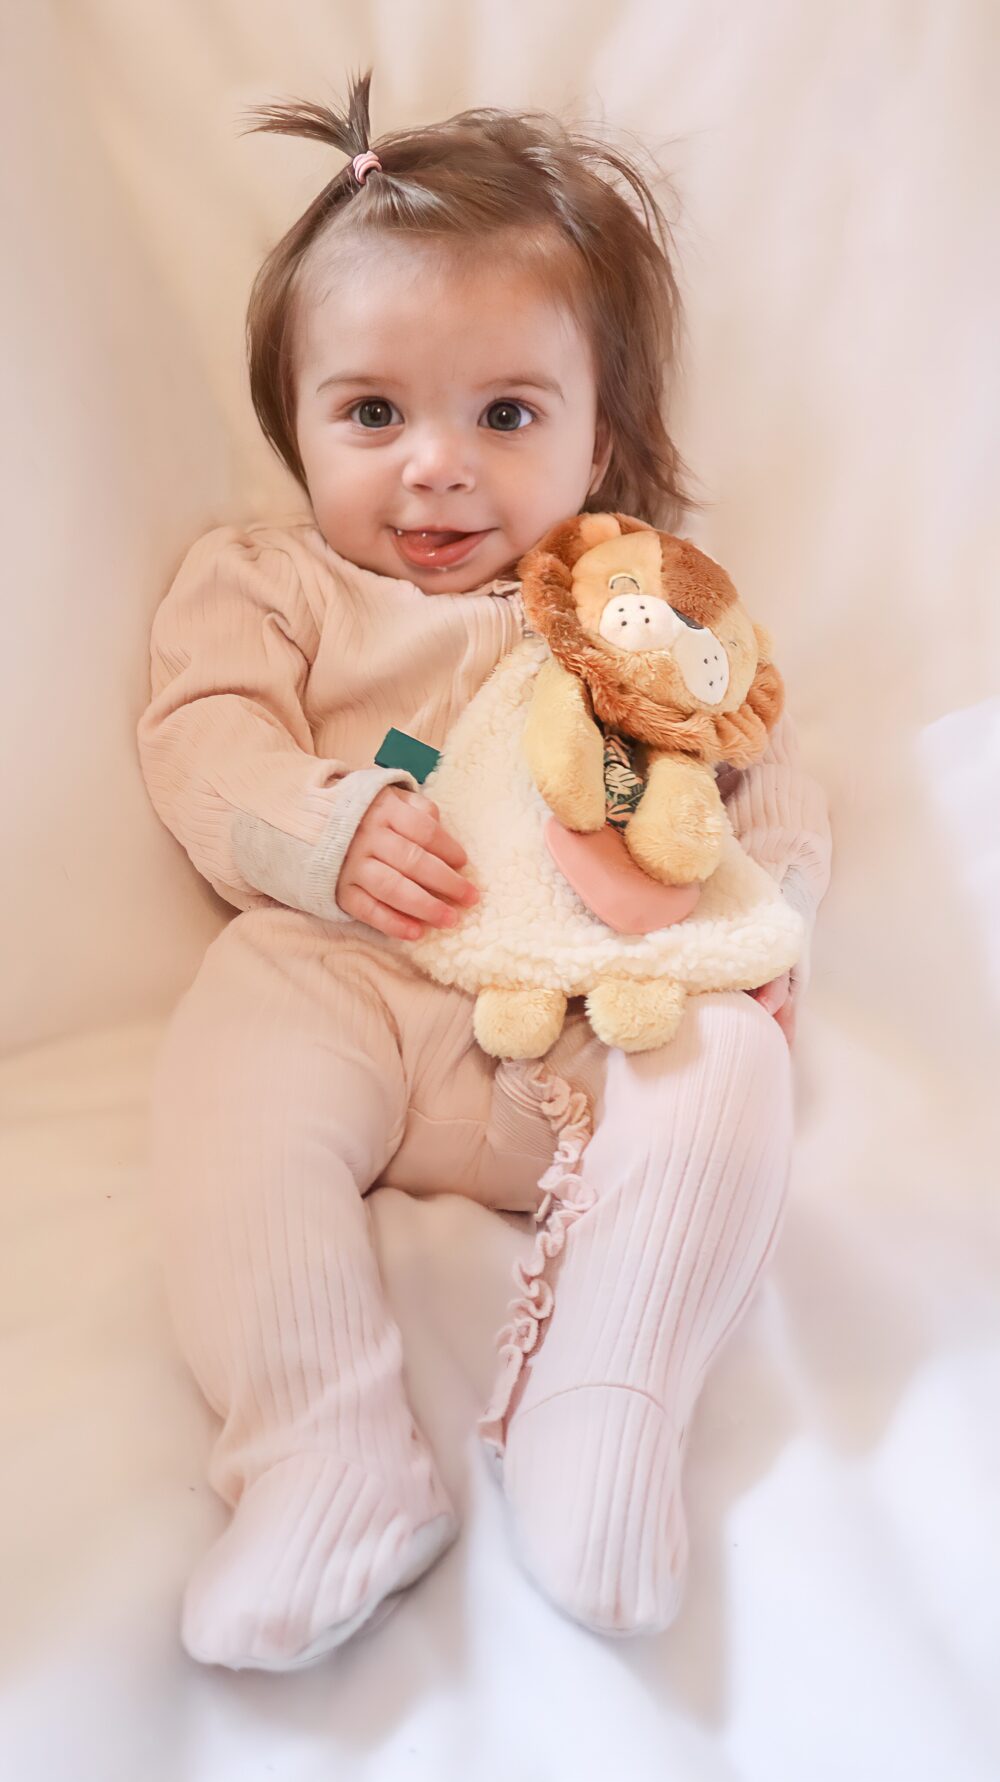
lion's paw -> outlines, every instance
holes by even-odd
[[[686,997],[685,986],[669,978],[650,980],[618,979],[609,977],[602,980],[590,991],[586,999],[586,1010],[593,1031],[604,1044],[630,1052],[646,1051],[667,1043],[675,1034],[682,1018]]]
[[[542,1057],[552,1046],[562,1030],[567,1004],[566,996],[560,991],[542,988],[515,988],[489,987],[479,992],[476,1000],[473,1023],[476,1040],[485,1052],[498,1058],[525,1059]]]
[[[689,826],[666,825],[651,817],[646,818],[641,805],[624,830],[624,838],[632,858],[650,876],[667,885],[681,886],[707,880],[715,870],[721,858],[724,828],[711,807],[693,814]]]

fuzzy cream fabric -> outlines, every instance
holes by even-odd
[[[435,980],[476,993],[485,986],[559,988],[568,995],[584,995],[604,977],[674,977],[693,992],[757,987],[794,965],[805,945],[804,919],[783,898],[773,879],[747,855],[731,831],[726,835],[721,863],[706,883],[695,912],[684,921],[644,936],[622,936],[597,919],[586,907],[550,858],[541,833],[549,810],[533,783],[520,745],[535,677],[549,652],[545,641],[529,636],[498,664],[456,723],[424,789],[440,809],[442,822],[461,842],[469,857],[468,873],[481,892],[479,904],[461,913],[454,929],[428,929],[420,940],[397,943]]]

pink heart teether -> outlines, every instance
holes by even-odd
[[[595,833],[574,833],[552,816],[548,817],[543,826],[544,839],[552,858],[587,908],[609,927],[622,934],[645,934],[685,919],[697,905],[701,892],[701,882],[675,888],[654,880],[634,862],[620,832],[608,823]]]

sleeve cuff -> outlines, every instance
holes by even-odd
[[[333,922],[351,921],[336,901],[336,886],[343,860],[363,816],[379,792],[387,785],[397,784],[418,792],[420,788],[414,777],[403,768],[370,767],[347,773],[338,783],[333,811],[327,826],[313,845],[286,834],[261,818],[238,812],[232,819],[231,842],[234,860],[248,883],[279,902]]]

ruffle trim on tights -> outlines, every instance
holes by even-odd
[[[534,1215],[538,1230],[531,1259],[515,1263],[513,1277],[519,1296],[508,1306],[509,1320],[497,1337],[501,1366],[490,1403],[476,1425],[480,1436],[497,1461],[502,1457],[512,1396],[527,1359],[537,1347],[554,1304],[553,1287],[546,1273],[563,1249],[569,1227],[595,1203],[595,1191],[582,1182],[577,1169],[592,1132],[592,1111],[586,1093],[572,1087],[541,1060],[517,1066],[507,1065],[508,1071],[517,1070],[517,1083],[546,1116],[558,1141],[552,1163],[538,1181],[544,1195]]]

